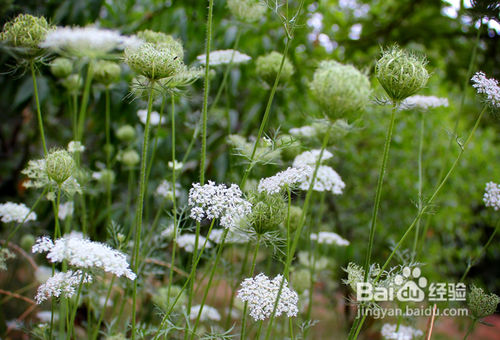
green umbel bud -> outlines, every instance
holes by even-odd
[[[325,117],[332,121],[343,119],[354,121],[360,117],[363,109],[368,102],[371,92],[371,85],[367,76],[351,65],[344,65],[335,61],[322,61],[313,75],[313,79],[310,84],[310,88],[314,97],[319,104]]]
[[[130,142],[134,140],[136,136],[136,132],[134,128],[130,125],[125,125],[121,127],[116,131],[116,137],[121,141],[126,142]]]
[[[256,21],[260,19],[265,13],[267,9],[265,5],[261,3],[257,0],[228,0],[227,5],[233,15],[239,20],[244,22],[251,23]]]
[[[123,164],[129,166],[133,166],[137,165],[140,161],[141,159],[139,154],[134,150],[127,150],[129,151],[125,151],[121,156],[120,159]]]
[[[497,306],[500,302],[500,297],[493,293],[489,294],[484,293],[483,289],[475,287],[473,284],[471,287],[471,291],[468,296],[468,301],[469,307],[471,311],[471,318],[477,320],[486,317],[495,313]]]
[[[62,85],[71,93],[79,93],[79,92],[83,85],[83,81],[81,77],[80,76],[76,74],[72,74],[66,78],[62,81]]]
[[[39,55],[42,50],[39,45],[45,38],[49,32],[56,28],[48,23],[44,17],[37,17],[27,14],[20,14],[13,20],[5,23],[2,34],[0,32],[0,41],[9,46],[17,49],[16,54],[23,58],[30,59]]]
[[[121,74],[121,67],[116,63],[111,61],[99,60],[94,65],[93,72],[94,80],[97,82],[107,86],[113,83],[118,82]]]
[[[36,240],[35,236],[30,234],[26,234],[24,235],[23,235],[20,241],[20,246],[26,251],[31,251],[32,246],[35,244]]]
[[[73,70],[73,62],[69,59],[61,57],[54,59],[50,64],[50,70],[52,74],[58,78],[66,78],[72,74]]]
[[[402,49],[396,45],[382,51],[382,56],[377,62],[375,68],[375,75],[391,100],[395,102],[400,102],[416,93],[425,86],[430,76],[425,67],[428,62],[424,56],[420,56],[414,53],[410,53]]]
[[[182,68],[183,62],[177,45],[161,43],[160,44],[144,43],[138,48],[129,48],[125,49],[125,61],[131,69],[151,80],[156,80],[176,75]]]
[[[73,158],[70,153],[64,150],[52,150],[47,156],[45,160],[46,168],[47,173],[50,178],[60,185],[66,181],[72,175],[75,170],[75,162]]]
[[[182,43],[180,40],[176,39],[172,36],[161,32],[156,32],[149,30],[145,30],[140,32],[135,35],[141,39],[148,43],[159,44],[167,44],[171,45],[171,48],[175,50],[175,52],[182,61],[184,56],[184,52]]]
[[[301,293],[310,288],[311,281],[311,277],[310,272],[308,269],[299,269],[301,270],[294,271],[291,278],[291,283],[293,288],[299,293]]]
[[[104,154],[107,155],[111,156],[115,151],[115,148],[113,144],[105,144],[103,148]]]
[[[303,211],[301,207],[295,206],[290,206],[290,227],[291,231],[295,231],[300,225]],[[284,222],[286,223],[286,219]]]
[[[263,234],[276,228],[285,218],[287,211],[287,205],[280,194],[274,194],[270,195],[264,192],[251,192],[248,200],[252,205],[252,210],[251,214],[247,215],[248,221],[251,227],[255,230],[257,234]]]
[[[277,52],[273,51],[267,55],[258,57],[256,63],[256,71],[259,77],[264,80],[264,82],[271,86],[274,84],[276,78],[279,71],[283,56],[283,55]],[[294,68],[290,61],[286,57],[280,77],[280,81],[285,82],[289,80],[294,72]]]

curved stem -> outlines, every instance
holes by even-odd
[[[41,111],[40,107],[38,91],[37,87],[36,76],[33,62],[31,62],[30,65],[33,82],[34,91],[38,120],[40,132],[41,137],[44,151],[44,155],[47,156],[48,153],[45,140]]]
[[[474,319],[469,327],[467,332],[463,339],[464,340],[466,340],[469,335],[471,332],[477,320]]]

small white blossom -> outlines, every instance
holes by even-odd
[[[381,335],[387,340],[408,340],[417,339],[422,336],[423,336],[423,332],[408,326],[399,325],[398,331],[396,331],[398,325],[394,324],[384,324],[381,331]]]
[[[58,214],[59,219],[64,220],[68,216],[72,216],[74,211],[74,205],[73,201],[69,201],[67,202],[59,205]]]
[[[37,217],[36,213],[32,212],[30,214],[30,209],[26,205],[22,203],[18,204],[10,202],[6,202],[8,203],[0,204],[0,211],[1,221],[5,223],[13,222],[22,223],[26,217],[26,221],[31,221],[29,220],[35,221]]]
[[[236,228],[236,221],[243,217],[251,212],[251,204],[241,197],[242,193],[238,185],[233,184],[228,188],[223,184],[217,185],[212,181],[208,181],[208,184],[201,186],[199,183],[193,184],[193,188],[190,189],[188,204],[193,207],[191,211],[191,217],[199,222],[205,218],[209,219],[220,218],[220,225],[226,228]]]
[[[179,170],[183,168],[184,164],[181,162],[176,161],[178,160],[174,160],[174,162],[170,161],[168,163],[168,167],[172,169]]]
[[[200,321],[220,321],[221,317],[217,309],[207,305],[205,305],[202,310],[200,317]],[[195,320],[197,318],[201,305],[191,306],[191,311],[189,317],[191,320]]]
[[[256,320],[263,320],[271,317],[276,301],[282,280],[284,279],[283,285],[279,301],[276,307],[275,315],[279,316],[286,312],[288,317],[297,316],[298,310],[298,294],[289,288],[287,280],[281,275],[276,276],[272,281],[262,273],[253,278],[246,278],[241,284],[241,288],[238,292],[237,297],[244,301],[248,301],[248,305],[250,309],[250,315]]]
[[[82,152],[85,150],[85,146],[80,143],[82,142],[76,141],[71,141],[68,145],[68,152],[73,153],[78,152]]]
[[[339,174],[329,166],[320,165],[318,169],[314,185],[313,190],[322,192],[323,191],[330,191],[334,194],[341,194],[346,185],[342,180]],[[308,190],[310,185],[313,174],[311,172],[304,181],[301,182],[299,188],[302,190]]]
[[[492,78],[488,79],[483,72],[479,71],[470,79],[474,82],[473,86],[479,94],[486,94],[488,103],[491,107],[496,108],[500,108],[500,88],[496,79]]]
[[[441,107],[448,107],[449,105],[448,98],[442,98],[434,96],[413,95],[407,98],[401,103],[401,109],[406,110],[417,109],[426,110],[432,108]]]
[[[174,239],[175,228],[173,223],[171,223],[160,233],[161,237],[168,239]],[[178,228],[177,233],[179,233],[179,229]]]
[[[297,128],[293,128],[289,130],[289,134],[296,137],[307,137],[309,138],[315,136],[317,132],[315,128],[312,126],[302,126],[304,127]]]
[[[51,297],[60,297],[71,298],[75,293],[79,286],[82,281],[82,276],[83,274],[83,283],[92,283],[92,276],[85,274],[79,270],[75,272],[70,270],[68,271],[55,274],[55,275],[47,280],[45,284],[39,286],[37,293],[35,297],[37,304],[40,304]]]
[[[50,311],[41,311],[36,313],[36,317],[38,318],[41,323],[50,323],[52,318],[52,312]],[[58,319],[58,315],[56,312],[54,315],[54,321],[57,321]]]
[[[341,246],[347,246],[351,243],[340,236],[337,234],[333,232],[322,232],[317,233],[319,234],[313,233],[312,232],[310,236],[311,240],[316,241],[320,244],[335,244]]]
[[[131,280],[135,280],[136,276],[131,270],[124,254],[104,244],[98,242],[94,242],[87,239],[81,239],[74,237],[67,237],[59,238],[54,242],[48,237],[45,236],[38,239],[32,249],[32,253],[39,253],[48,252],[47,258],[51,263],[62,262],[67,259],[69,265],[81,268],[101,268],[106,272],[110,272],[119,277],[124,275]]]
[[[225,64],[229,64],[233,57],[232,63],[234,64],[243,63],[251,60],[251,57],[247,55],[234,50],[220,50],[218,51],[214,51],[210,52],[209,59],[210,65],[213,66]],[[205,65],[206,61],[206,54],[196,56],[201,65]]]
[[[307,165],[314,166],[317,162],[318,161],[321,150],[315,149],[316,150],[306,151],[295,157],[293,164],[294,167],[298,167],[301,165]],[[322,162],[329,159],[333,157],[333,154],[327,150],[324,150],[323,154],[321,158],[321,162]]]
[[[156,195],[166,198],[173,198],[173,195],[172,184],[166,180],[162,180],[157,188],[155,192]],[[181,189],[181,187],[180,183],[176,183],[176,192],[178,197],[178,194]]]
[[[239,235],[231,231],[230,230],[226,236],[225,244],[226,243],[244,243],[248,241],[248,238],[241,235]],[[224,234],[224,229],[213,229],[210,234],[209,236],[209,240],[217,244],[221,243],[223,232]]]
[[[150,115],[150,125],[155,126],[159,125],[160,123],[160,119],[161,117],[159,113],[155,111],[152,111]],[[137,111],[137,115],[142,123],[145,124],[146,124],[147,120],[147,112],[149,112],[145,109],[142,109]]]
[[[192,234],[186,234],[179,236],[176,241],[179,247],[183,248],[188,252],[193,252],[194,250],[195,243],[196,239],[196,235]],[[200,235],[199,234],[198,245],[198,250],[202,249],[204,244],[205,244],[206,238]],[[208,240],[205,247],[207,248],[211,248],[211,244]]]
[[[493,207],[495,211],[499,210],[500,208],[500,186],[494,182],[490,182],[486,184],[486,186],[485,193],[483,199],[485,203],[486,207]]]
[[[286,170],[278,173],[274,176],[260,180],[258,187],[258,191],[261,192],[265,191],[269,194],[274,194],[280,192],[288,187],[293,187],[298,183],[302,183],[312,173],[312,169],[307,165],[302,165],[299,167],[290,167]]]

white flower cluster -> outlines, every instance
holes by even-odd
[[[18,204],[10,202],[6,202],[8,203],[0,204],[0,211],[1,221],[5,223],[13,222],[22,223],[26,217],[26,221],[36,220],[37,216],[34,212],[30,213],[30,209],[26,205],[22,203]]]
[[[85,146],[79,141],[70,141],[68,145],[68,152],[73,153],[78,152],[82,152],[85,150]]]
[[[296,156],[293,163],[293,167],[298,167],[301,165],[307,165],[314,166],[317,162],[319,158],[321,151],[322,150],[315,149],[310,151],[306,151]],[[323,154],[321,158],[321,162],[322,162],[329,159],[333,157],[333,154],[327,150],[324,150]]]
[[[303,126],[299,128],[293,128],[289,130],[289,134],[296,137],[307,137],[309,138],[315,136],[316,132],[317,133],[315,128],[312,126]]]
[[[202,310],[200,317],[200,321],[219,321],[221,320],[221,316],[217,310],[211,306],[205,305]],[[191,311],[189,317],[191,320],[195,320],[197,317],[200,310],[201,305],[191,306]]]
[[[190,189],[188,204],[193,207],[191,211],[191,218],[199,222],[205,218],[209,219],[220,218],[220,225],[226,228],[235,228],[237,220],[251,213],[251,204],[240,196],[243,194],[237,184],[233,184],[228,188],[223,184],[216,186],[214,181],[208,181],[208,184],[201,186],[199,183],[193,184],[193,188]]]
[[[490,182],[486,184],[486,186],[485,193],[483,199],[485,203],[486,207],[493,207],[496,211],[500,209],[500,186],[494,182]]]
[[[248,237],[244,237],[232,232],[230,230],[226,236],[226,240],[225,243],[233,243],[231,244],[240,243],[245,243],[248,241]],[[213,229],[210,234],[209,236],[209,240],[217,244],[221,243],[222,236],[224,232],[224,229]]]
[[[65,220],[66,217],[71,216],[73,215],[74,209],[74,205],[73,201],[69,201],[67,202],[59,205],[58,214],[59,219],[64,220]]]
[[[185,249],[185,251],[192,253],[194,250],[196,238],[196,235],[192,234],[184,234],[180,236],[179,236],[176,241],[179,247]],[[202,249],[204,244],[205,244],[206,238],[200,235],[199,234],[198,245],[198,250]],[[205,247],[207,248],[211,248],[211,244],[208,240]]]
[[[83,274],[83,283],[92,283],[92,276],[85,274],[80,270],[74,272],[70,270],[66,272],[58,273],[48,279],[45,284],[41,285],[38,289],[35,298],[37,304],[40,304],[51,297],[60,297],[71,298],[75,293],[79,286],[82,281],[82,276]]]
[[[310,238],[311,240],[316,241],[320,244],[335,244],[339,246],[347,246],[351,243],[349,241],[344,239],[340,236],[337,234],[333,232],[328,232],[322,231],[317,234],[315,233],[311,233]]]
[[[159,125],[161,123],[160,119],[161,117],[159,113],[155,111],[152,111],[150,115],[150,125],[155,126]],[[146,109],[142,109],[137,111],[137,115],[142,123],[145,124],[146,124],[147,120],[147,115],[148,111]]]
[[[172,161],[174,162],[170,161],[167,164],[169,168],[176,170],[181,170],[183,168],[184,164],[182,162],[178,162],[177,160]]]
[[[239,51],[233,50],[219,50],[210,52],[209,57],[209,62],[211,66],[226,64],[230,63],[232,57],[232,63],[234,64],[243,63],[251,60],[251,57],[245,54],[240,53]],[[205,65],[206,63],[206,54],[196,56],[201,65]]]
[[[325,165],[320,165],[318,169],[314,185],[313,190],[322,192],[323,191],[330,191],[334,194],[342,194],[342,190],[345,188],[345,184],[338,173],[330,167]],[[308,190],[314,173],[311,172],[304,181],[301,182],[299,188],[302,190]]]
[[[448,107],[449,103],[448,98],[442,98],[434,96],[413,95],[407,98],[401,103],[401,107],[403,110],[418,109],[426,110],[432,108],[441,107]]]
[[[488,79],[483,72],[479,71],[470,79],[474,82],[473,86],[479,94],[487,94],[487,100],[491,107],[500,108],[500,87],[498,86],[498,82],[495,78]]]
[[[248,301],[248,305],[250,309],[250,315],[256,320],[263,320],[270,317],[272,314],[278,294],[282,279],[284,279],[283,285],[279,301],[277,305],[275,315],[279,316],[286,312],[288,317],[297,316],[298,310],[297,304],[298,302],[298,294],[289,288],[287,281],[282,275],[278,275],[272,280],[262,273],[253,278],[246,278],[241,284],[241,288],[238,292],[237,297],[244,301]]]
[[[157,188],[155,192],[156,195],[166,198],[172,197],[173,199],[173,193],[172,186],[170,182],[166,180],[162,180]],[[178,194],[181,189],[180,183],[176,183],[176,191],[177,195],[175,196],[178,196]]]
[[[307,165],[302,165],[298,167],[290,167],[286,170],[278,173],[274,176],[260,180],[258,187],[258,191],[261,192],[265,191],[269,194],[274,194],[280,192],[288,187],[294,187],[297,183],[301,183],[306,180],[307,177],[312,174],[312,169]]]
[[[394,324],[384,324],[381,330],[381,335],[387,340],[409,340],[416,339],[423,336],[423,332],[419,330],[413,328],[409,326],[400,325],[398,331],[396,331],[398,325]]]
[[[124,254],[104,244],[98,242],[94,242],[87,239],[71,238],[59,238],[54,242],[48,237],[45,236],[38,239],[32,249],[32,253],[39,253],[48,252],[47,257],[51,263],[62,262],[67,259],[69,265],[81,268],[102,268],[104,271],[112,273],[119,277],[124,275],[131,280],[135,280],[136,276],[131,270]]]

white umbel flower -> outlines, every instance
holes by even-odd
[[[253,278],[246,278],[241,284],[241,288],[238,292],[237,297],[244,301],[248,301],[248,305],[250,309],[250,314],[256,321],[265,319],[271,317],[278,294],[282,279],[284,279],[283,285],[279,301],[276,307],[275,317],[286,313],[288,317],[297,316],[298,310],[297,304],[298,302],[298,294],[289,288],[287,280],[281,275],[276,276],[272,281],[262,273]]]
[[[220,225],[226,228],[235,228],[237,220],[247,215],[251,212],[251,204],[241,197],[242,193],[238,185],[233,184],[228,188],[223,184],[217,185],[212,181],[208,181],[208,184],[201,186],[199,183],[193,184],[193,188],[190,189],[188,204],[193,207],[191,211],[191,217],[199,222],[205,218],[209,219],[220,218]]]
[[[307,165],[302,165],[299,167],[289,167],[287,170],[280,172],[274,176],[260,180],[258,187],[258,191],[261,192],[265,191],[269,194],[273,194],[278,193],[287,188],[294,187],[296,184],[301,183],[306,180],[308,176],[310,176],[312,172],[312,168]]]
[[[417,329],[411,328],[413,327],[400,325],[398,331],[396,331],[398,325],[394,324],[384,324],[381,330],[381,335],[387,340],[410,340],[417,339],[422,336],[423,336],[423,332]]]
[[[322,231],[317,234],[315,233],[311,233],[310,238],[311,240],[316,241],[320,244],[328,244],[330,245],[335,244],[339,246],[347,246],[351,243],[340,236],[337,234],[333,232],[328,232]]]
[[[73,153],[78,152],[82,152],[85,150],[85,146],[80,143],[82,142],[76,141],[71,141],[68,145],[68,152]]]
[[[69,201],[67,202],[59,205],[58,214],[59,219],[64,220],[65,220],[66,217],[71,216],[73,215],[74,209],[74,205],[73,201]]]
[[[47,258],[51,263],[62,262],[67,259],[69,265],[80,268],[101,268],[106,272],[112,273],[119,277],[124,275],[131,280],[135,280],[136,274],[131,270],[124,254],[104,244],[98,242],[94,242],[87,239],[71,238],[62,237],[53,242],[49,237],[44,236],[38,239],[32,249],[32,253],[39,253],[48,252]]]
[[[248,241],[248,237],[241,235],[235,233],[231,231],[230,230],[226,236],[225,244],[226,242],[227,244],[234,243],[245,243]],[[222,240],[222,236],[224,232],[224,229],[213,229],[210,234],[209,236],[209,240],[217,244],[219,244]]]
[[[6,202],[8,203],[0,204],[0,211],[1,221],[5,223],[13,222],[22,223],[26,217],[26,221],[31,221],[29,220],[36,221],[37,215],[33,212],[30,213],[30,209],[26,205],[22,203],[19,204],[11,202]]]
[[[289,130],[289,134],[295,137],[307,137],[309,138],[315,136],[316,132],[316,130],[314,127],[310,126],[303,126],[299,128],[293,128]]]
[[[45,284],[39,286],[37,293],[35,297],[37,304],[40,304],[44,301],[52,297],[60,298],[59,297],[71,298],[75,293],[77,291],[83,276],[83,283],[92,283],[92,276],[85,274],[80,270],[74,272],[70,270],[68,271],[55,274],[55,275],[47,280]]]
[[[486,186],[485,193],[483,199],[485,203],[486,207],[493,207],[496,212],[500,209],[500,186],[494,182],[490,182],[486,184]]]
[[[486,94],[487,99],[486,100],[489,105],[494,108],[500,108],[500,88],[496,79],[492,78],[488,79],[483,72],[479,71],[470,79],[474,82],[473,86],[479,94]]]
[[[251,60],[251,57],[245,54],[243,54],[235,50],[219,50],[210,52],[209,57],[209,62],[211,66],[215,66],[225,64],[229,64],[232,57],[232,63],[235,64],[243,63]],[[206,54],[196,56],[201,65],[205,65],[206,63]]]
[[[322,192],[323,191],[330,191],[334,194],[341,194],[346,185],[342,180],[339,174],[329,166],[320,165],[318,169],[314,185],[313,190]],[[313,174],[312,173],[303,181],[301,182],[299,188],[302,190],[308,190],[310,185]]]
[[[314,166],[317,162],[321,153],[321,150],[317,149],[315,149],[310,151],[306,151],[295,157],[293,164],[294,167],[298,167],[301,165],[307,165]],[[322,162],[329,159],[333,157],[333,154],[327,150],[324,150],[323,154],[321,158],[321,162]]]
[[[415,95],[407,98],[401,103],[401,109],[405,110],[418,109],[425,110],[438,107],[448,107],[449,103],[448,98],[443,98],[441,97],[431,96]]]
[[[205,305],[202,310],[200,317],[200,321],[219,321],[221,320],[221,316],[217,310],[211,306]],[[201,305],[191,306],[191,311],[189,317],[191,320],[195,320],[197,317],[199,313]]]
[[[192,253],[194,250],[196,238],[196,235],[192,234],[185,234],[180,236],[179,236],[176,241],[179,247],[185,249],[185,251]],[[205,244],[206,238],[200,235],[199,234],[198,245],[198,250],[202,249],[204,244]],[[207,248],[211,248],[211,244],[208,240],[205,247]]]
[[[159,113],[155,111],[152,111],[150,115],[150,125],[155,126],[159,125],[161,122],[161,117]],[[145,110],[142,109],[137,111],[137,115],[139,118],[141,122],[141,123],[146,124],[147,120],[147,113],[148,111],[144,109]]]

